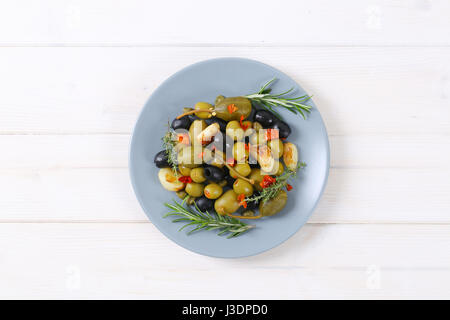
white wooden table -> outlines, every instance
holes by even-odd
[[[354,298],[450,298],[450,0],[241,1],[210,1],[85,0],[57,1],[7,0],[0,5],[0,298],[233,298],[237,299]],[[200,60],[225,56],[238,56],[260,60],[286,72],[312,94],[328,128],[332,152],[330,176],[326,192],[308,224],[283,245],[259,256],[235,260],[210,259],[184,250],[165,238],[147,219],[134,196],[129,182],[127,156],[131,130],[140,110],[151,92],[166,78],[183,67]]]

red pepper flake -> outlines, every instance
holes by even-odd
[[[281,138],[281,140],[285,141],[287,139],[285,138]]]
[[[263,188],[266,188],[270,186],[277,181],[277,180],[269,175],[264,175],[263,179],[264,180],[260,182],[260,186]]]
[[[265,133],[265,137],[267,141],[277,139],[279,138],[279,130],[277,129],[266,129]]]
[[[229,157],[226,161],[228,165],[229,164],[232,168],[235,164],[235,159],[230,157],[230,159]]]
[[[287,191],[291,191],[293,189],[292,185],[288,184],[286,186]]]
[[[212,145],[211,148],[212,151],[215,151],[217,149],[215,145]]]
[[[231,114],[236,111],[238,110],[238,109],[235,104],[231,104],[227,106],[228,112]]]
[[[189,134],[185,133],[181,133],[177,135],[178,139],[178,142],[184,144],[189,145],[190,141],[189,143]]]
[[[240,120],[240,124],[241,128],[245,131],[248,129],[249,125],[247,124],[245,124],[243,123],[244,117],[245,116],[241,115]]]
[[[204,157],[205,153],[204,152],[201,152],[196,156],[201,159]]]
[[[239,200],[239,205],[245,207],[243,208],[247,208],[247,202],[245,200],[245,194],[239,194],[237,197],[238,202]]]
[[[183,183],[192,183],[192,178],[189,176],[182,176],[178,178],[179,181]]]
[[[246,151],[249,151],[250,149],[250,147],[248,143],[245,143],[244,146]]]

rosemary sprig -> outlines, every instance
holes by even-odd
[[[260,201],[263,203],[277,196],[281,190],[287,186],[289,180],[296,177],[297,173],[299,169],[303,169],[306,165],[306,163],[302,162],[297,166],[296,170],[291,170],[287,169],[284,173],[276,178],[276,182],[269,186],[263,189],[259,195],[248,197],[244,200],[247,202],[255,202]]]
[[[271,94],[271,90],[269,87],[277,78],[273,78],[261,87],[259,91],[255,93],[244,96],[245,97],[274,113],[277,117],[281,119],[281,115],[273,109],[276,107],[282,107],[290,111],[295,114],[300,113],[305,120],[306,118],[305,113],[309,113],[312,107],[304,104],[301,102],[305,102],[312,97],[305,95],[298,97],[291,98],[285,97],[295,89],[293,88],[279,94]]]
[[[191,226],[195,227],[188,232],[188,234],[201,230],[212,230],[219,229],[220,231],[218,235],[229,233],[228,238],[236,237],[254,227],[253,225],[249,225],[240,221],[238,219],[227,216],[223,216],[216,214],[211,214],[207,212],[201,212],[196,205],[194,210],[184,207],[185,200],[181,204],[174,200],[173,199],[174,204],[165,203],[165,206],[172,210],[163,217],[175,216],[178,217],[171,222],[188,222],[178,230],[180,231],[187,227]]]
[[[168,127],[168,130],[162,139],[163,143],[163,146],[166,152],[168,158],[168,162],[172,169],[172,170],[177,178],[178,172],[177,158],[176,143],[176,138],[177,138],[176,134],[173,130]]]

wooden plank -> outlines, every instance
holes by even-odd
[[[3,170],[12,169],[31,169],[80,168],[126,168],[128,164],[128,158],[130,134],[100,134],[98,135],[0,135],[0,149],[2,153],[0,160],[0,166]],[[446,169],[450,160],[450,136],[439,134],[408,134],[396,135],[386,134],[372,135],[354,134],[356,135],[330,136],[331,158],[331,168],[403,168]]]
[[[73,169],[49,168],[47,169],[11,169],[0,171],[0,209],[2,222],[15,221],[148,221],[138,204],[131,187],[127,168],[77,168]],[[378,222],[401,223],[450,223],[449,213],[450,204],[448,182],[450,178],[450,170],[422,168],[360,168],[356,169],[334,168],[330,173],[328,185],[319,205],[309,221],[315,223],[367,223]]]
[[[231,294],[236,299],[349,298],[450,298],[450,256],[446,253],[450,244],[450,225],[307,225],[289,240],[277,248],[255,257],[232,260],[215,259],[194,254],[176,245],[167,239],[150,224],[0,224],[0,298],[151,298],[166,299],[170,298],[211,299],[229,298]],[[236,290],[235,286],[229,286],[230,278],[246,283]]]
[[[450,134],[450,110],[449,106],[450,88],[450,47],[420,48],[317,47],[261,48],[242,47],[202,48],[193,47],[115,48],[61,48],[0,48],[0,85],[2,96],[0,103],[0,134],[130,133],[141,108],[153,90],[166,78],[181,68],[194,62],[214,57],[239,56],[258,59],[286,72],[302,85],[314,98],[331,135],[380,134]]]
[[[447,0],[397,1],[347,0],[338,2],[330,0],[302,2],[290,0],[280,0],[275,3],[268,0],[257,0],[247,1],[229,0],[226,5],[207,0],[183,1],[166,1],[156,4],[143,0],[132,0],[125,2],[112,4],[108,1],[60,1],[48,0],[37,3],[30,0],[21,0],[3,3],[0,12],[0,45],[110,45],[201,44],[223,44],[230,45],[240,43],[259,45],[275,44],[298,45],[399,45],[450,45],[450,23],[449,19],[450,5]]]

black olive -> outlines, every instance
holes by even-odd
[[[212,182],[218,182],[222,181],[225,175],[224,171],[221,169],[217,167],[213,166],[206,166],[204,169],[204,174],[207,180],[211,181]]]
[[[274,123],[272,127],[274,129],[278,129],[279,131],[279,137],[282,138],[286,138],[290,135],[291,131],[291,130],[288,124],[281,120],[277,119]]]
[[[225,179],[227,182],[227,186],[231,187],[232,188],[235,181],[236,180],[229,175],[228,174],[225,178]]]
[[[257,208],[259,204],[259,203],[258,199],[257,201],[248,201],[247,204],[247,208],[245,209],[249,210],[253,210]],[[255,197],[260,195],[260,192],[256,191],[251,197]]]
[[[165,150],[162,150],[155,155],[154,162],[158,168],[161,168],[170,167],[170,166],[168,162],[168,158],[167,154]]]
[[[195,203],[199,210],[203,212],[207,211],[210,212],[213,210],[214,206],[214,200],[206,198],[205,196],[202,196],[195,199]]]
[[[254,120],[254,121],[258,122],[265,128],[271,127],[277,119],[274,114],[266,110],[259,110],[255,113]]]
[[[249,163],[250,168],[258,168],[260,167],[256,159],[251,156],[249,156],[248,165]]]
[[[171,125],[172,129],[176,130],[179,129],[184,129],[189,130],[189,128],[191,124],[191,119],[187,116],[185,116],[179,119],[175,119],[173,120]]]
[[[224,132],[226,131],[227,122],[222,119],[215,117],[210,117],[212,118],[205,119],[206,124],[209,125],[213,124],[214,123],[218,123],[220,127],[220,130]]]

